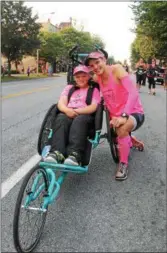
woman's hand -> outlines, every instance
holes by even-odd
[[[118,127],[126,123],[127,119],[122,117],[112,117],[111,122],[110,120],[110,125],[115,126],[113,127]]]

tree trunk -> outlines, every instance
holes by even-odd
[[[11,74],[11,61],[8,57],[8,76],[12,75]]]
[[[18,69],[18,63],[16,59],[15,64],[16,72]]]

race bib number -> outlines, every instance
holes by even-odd
[[[141,75],[143,74],[143,71],[141,70],[140,69],[138,73]]]

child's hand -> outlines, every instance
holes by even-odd
[[[64,113],[70,118],[74,118],[78,115],[77,112],[75,112],[72,108],[68,108],[66,112]]]

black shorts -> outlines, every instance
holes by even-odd
[[[145,120],[145,115],[140,113],[133,113],[128,116],[134,120],[134,129],[131,131],[134,131],[140,128],[143,124]]]
[[[137,85],[139,82],[140,86],[144,80],[144,75],[139,75],[137,74],[136,78],[137,76]]]

